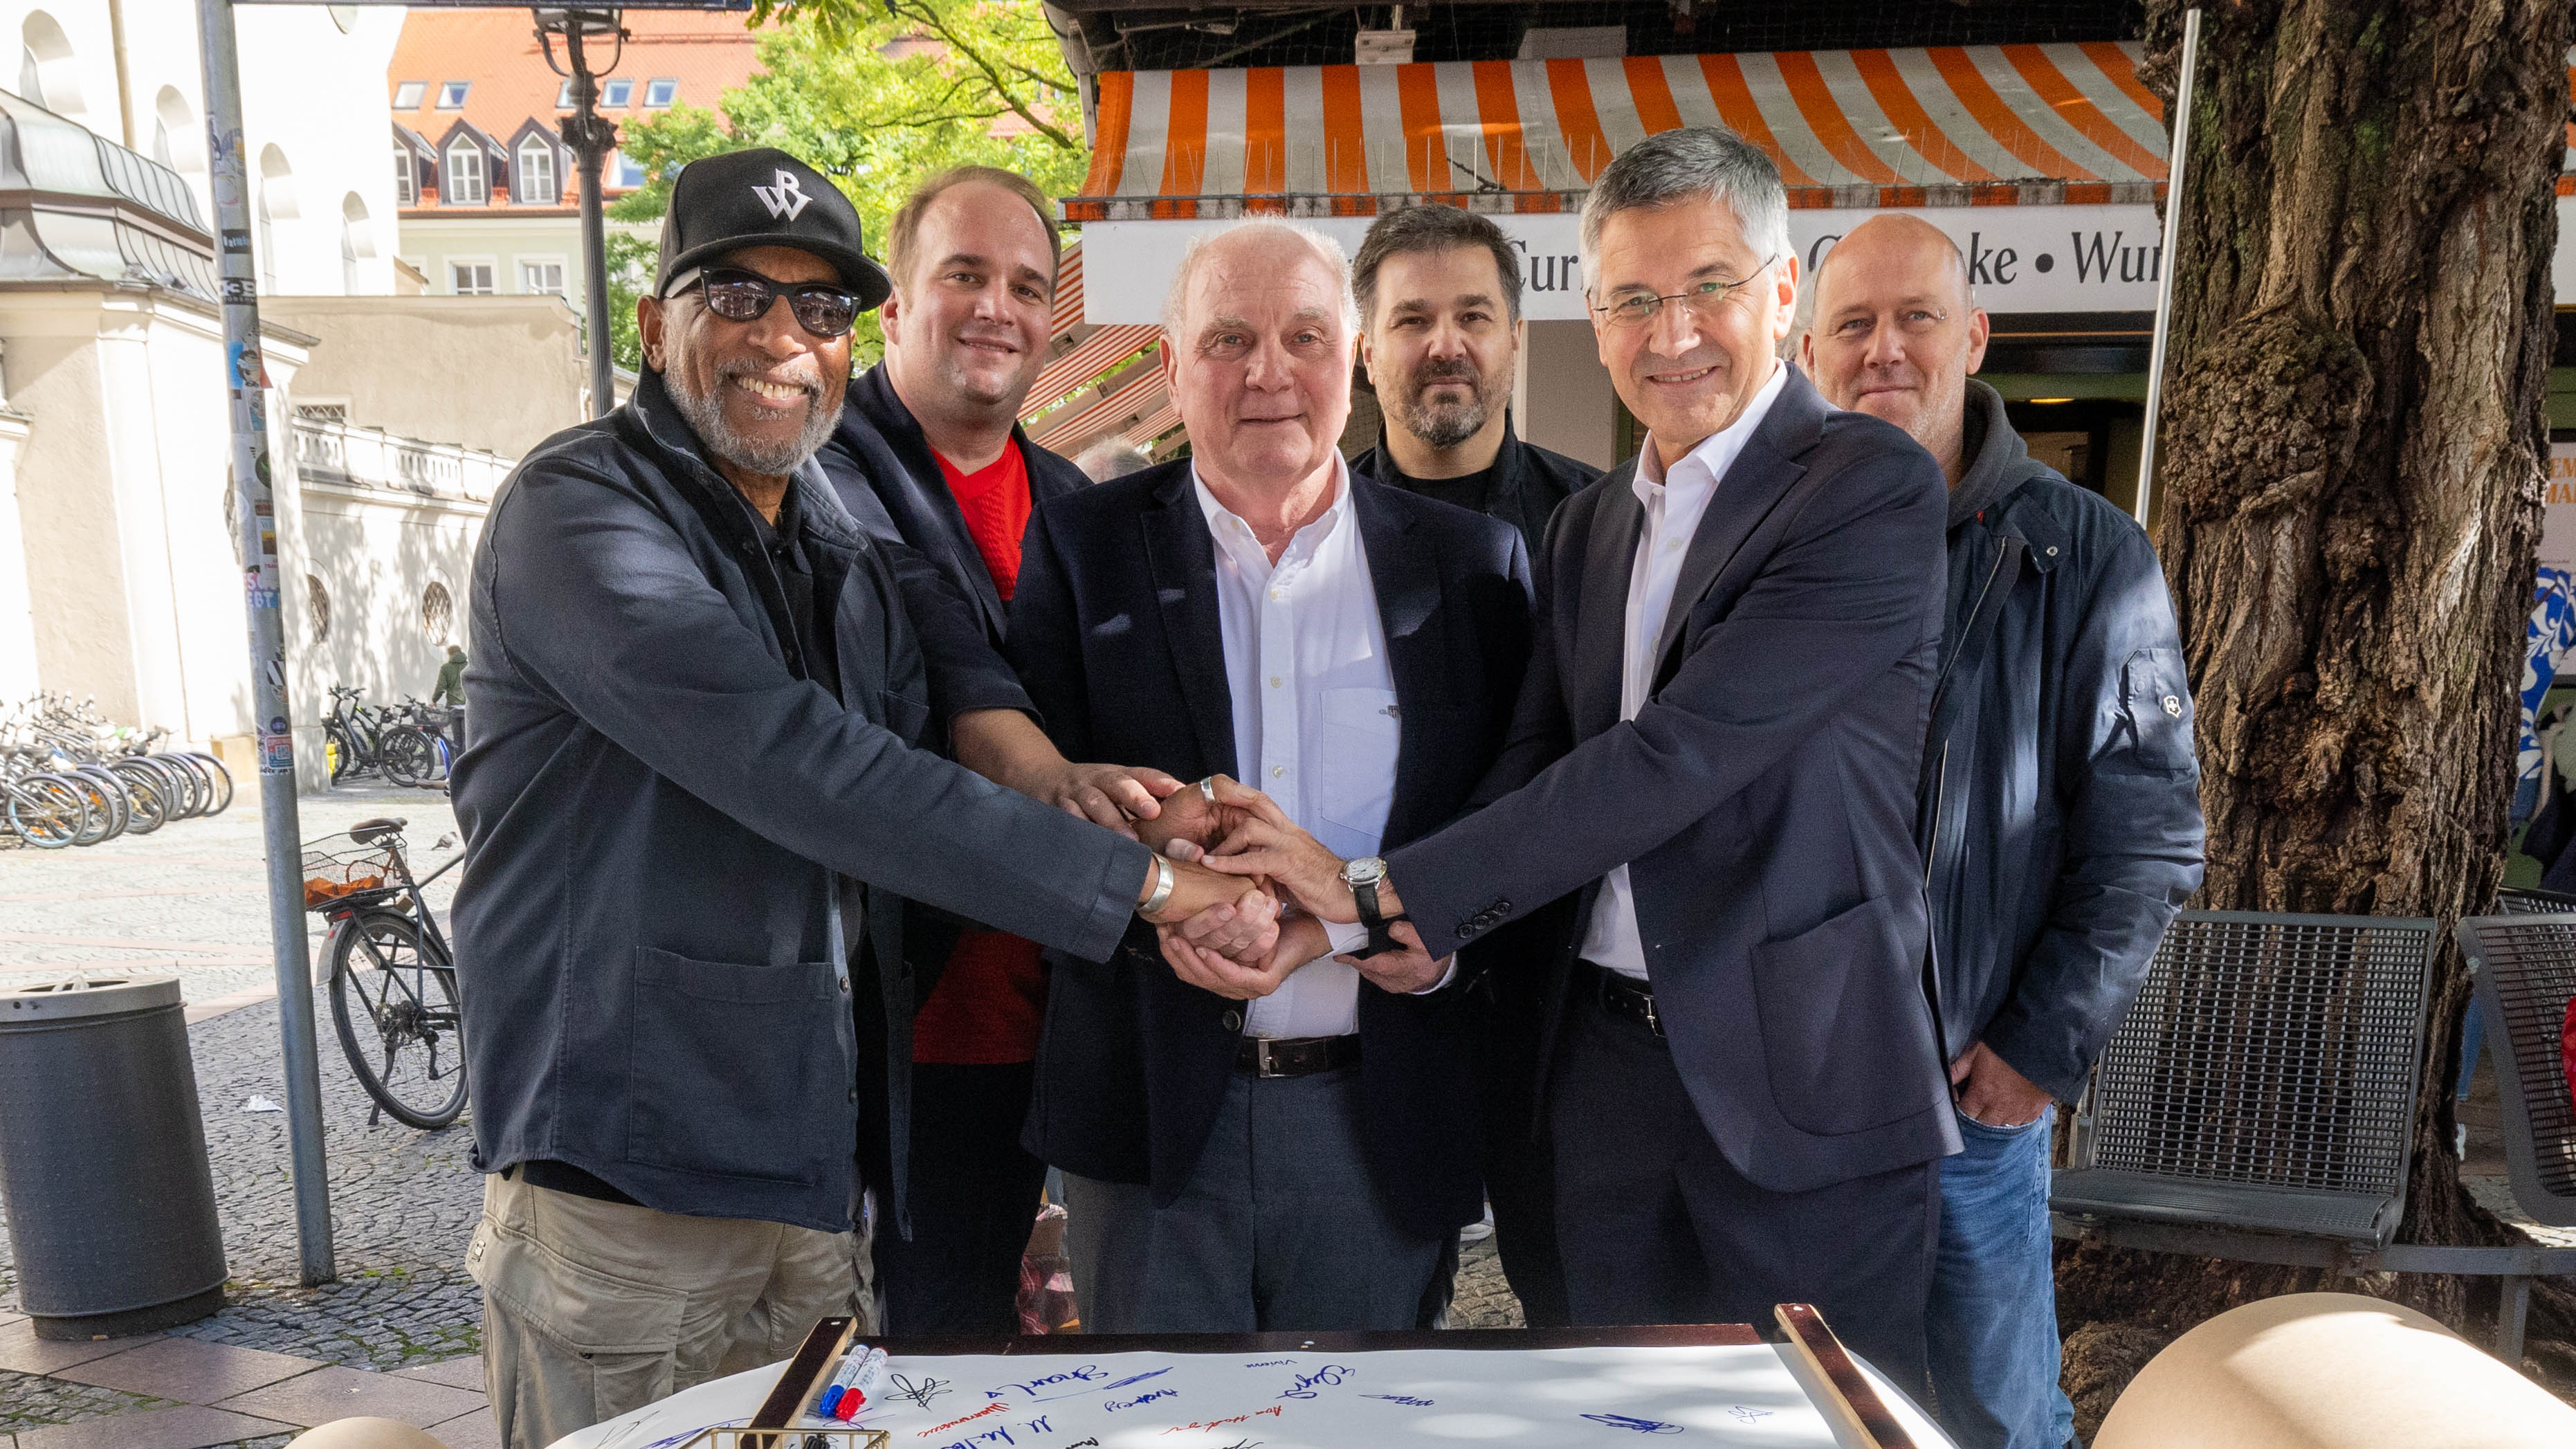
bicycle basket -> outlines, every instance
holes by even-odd
[[[392,852],[386,845],[363,845],[345,833],[306,843],[301,856],[305,910],[319,912],[350,899],[384,892],[398,884]]]

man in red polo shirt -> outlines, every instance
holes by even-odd
[[[839,427],[817,458],[863,529],[926,555],[975,606],[997,646],[1019,569],[1021,537],[1034,503],[1088,484],[1070,461],[1031,443],[1015,421],[1046,356],[1060,246],[1048,198],[1022,176],[986,167],[962,167],[926,178],[891,220],[885,248],[894,290],[880,313],[887,343],[883,363],[851,382]],[[910,1233],[879,1231],[874,1251],[890,1324],[898,1332],[1015,1332],[1018,1267],[1038,1202],[1045,1166],[1021,1146],[1046,989],[1036,943],[952,919],[907,919],[906,953],[918,984],[912,1035],[914,1110],[908,1155]],[[1137,772],[1149,789],[1166,795],[1180,783],[1154,772]],[[1084,803],[1094,818],[1118,818],[1107,797]]]

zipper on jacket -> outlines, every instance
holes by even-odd
[[[1997,554],[1967,618],[1959,643],[1943,663],[1936,681],[1933,708],[1936,712],[1945,693],[1951,672],[1973,636],[1978,618],[1983,612],[1986,601],[2010,554],[2010,540],[1998,540]]]

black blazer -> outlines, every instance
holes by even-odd
[[[1032,519],[1011,616],[1008,653],[1066,756],[1158,767],[1186,780],[1236,770],[1211,537],[1184,459],[1041,504]],[[1353,503],[1380,610],[1400,712],[1396,783],[1383,838],[1390,846],[1434,829],[1462,807],[1501,749],[1531,645],[1527,554],[1509,525],[1353,476]],[[1242,1031],[1242,1004],[1182,983],[1159,954],[1151,927],[1138,926],[1105,964],[1052,952],[1054,967],[1026,1145],[1052,1165],[1102,1180],[1150,1184],[1163,1204],[1179,1194],[1202,1151]],[[1425,1234],[1451,1230],[1481,1214],[1474,1089],[1457,985],[1423,996],[1392,995],[1362,981],[1359,994],[1366,1156],[1396,1215]]]
[[[1485,512],[1519,529],[1534,557],[1542,547],[1548,520],[1566,498],[1602,477],[1602,470],[1581,461],[1520,440],[1507,415]],[[1352,471],[1395,486],[1401,475],[1384,444],[1382,427],[1380,444],[1349,460]]]
[[[1780,395],[1725,477],[1685,554],[1648,703],[1633,722],[1619,719],[1626,601],[1643,512],[1625,463],[1557,511],[1538,573],[1545,624],[1505,753],[1464,821],[1388,854],[1390,881],[1436,954],[1571,892],[1590,898],[1607,870],[1628,862],[1651,979],[1676,1064],[1704,1123],[1733,1166],[1758,1186],[1789,1193],[1927,1161],[1958,1149],[1956,1127],[1925,989],[1927,910],[1912,820],[1944,607],[1946,487],[1939,466],[1903,432],[1873,417],[1833,411],[1793,366]]]
[[[816,456],[828,480],[862,530],[882,540],[904,543],[926,557],[976,606],[991,638],[998,644],[1005,628],[1007,609],[917,421],[897,394],[882,363],[849,383],[844,409],[833,434]],[[1088,479],[1068,460],[1031,442],[1022,430],[1014,428],[1011,442],[1023,452],[1034,506],[1088,486]]]

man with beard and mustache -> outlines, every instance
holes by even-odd
[[[1512,428],[1508,407],[1526,327],[1519,308],[1522,279],[1518,258],[1498,226],[1483,216],[1448,206],[1426,204],[1385,213],[1371,226],[1353,262],[1353,290],[1362,315],[1361,358],[1384,414],[1380,444],[1350,462],[1354,471],[1415,493],[1493,516],[1517,528],[1535,558],[1554,507],[1601,476],[1599,468],[1523,441]]]
[[[474,563],[467,690],[477,728],[452,782],[468,855],[456,909],[461,1007],[485,1206],[466,1263],[483,1290],[486,1391],[505,1445],[535,1446],[698,1382],[783,1357],[822,1314],[868,1315],[867,1232],[853,1223],[867,1186],[902,1228],[914,988],[898,946],[909,901],[969,915],[1082,956],[1107,957],[1136,913],[1162,921],[1224,903],[1257,940],[1269,899],[1076,816],[1097,797],[1118,826],[1157,807],[1130,771],[1065,764],[1026,714],[1030,702],[955,593],[913,553],[864,538],[810,460],[839,414],[855,317],[887,293],[850,203],[818,172],[762,148],[693,162],[675,180],[654,293],[637,304],[645,367],[629,404],[533,449],[497,494]],[[981,776],[925,748],[946,743]]]
[[[1425,205],[1385,213],[1371,226],[1353,263],[1353,289],[1363,320],[1361,356],[1381,405],[1382,443],[1351,461],[1353,472],[1423,495],[1488,514],[1519,529],[1534,560],[1542,553],[1546,524],[1560,502],[1598,479],[1601,469],[1523,441],[1510,425],[1508,405],[1524,335],[1519,257],[1491,219],[1451,206]],[[1547,940],[1571,928],[1571,912],[1560,907],[1486,945],[1493,966],[1477,985],[1486,1185],[1498,1254],[1529,1327],[1568,1325],[1545,1135],[1536,1126],[1536,1063],[1544,1001],[1540,976]],[[1425,1327],[1446,1311],[1455,1249],[1424,1308]]]
[[[966,165],[925,178],[889,220],[886,251],[892,289],[881,311],[885,359],[855,380],[818,462],[863,530],[920,552],[973,604],[988,640],[999,648],[1018,575],[1020,544],[1033,505],[1088,485],[1071,462],[1030,442],[1016,418],[1047,355],[1060,246],[1048,198],[1021,175]],[[924,910],[908,917],[905,950],[921,1000],[913,1031],[912,1235],[879,1239],[876,1258],[890,1328],[901,1333],[1015,1333],[1017,1285],[1046,1167],[1021,1145],[1047,988],[1038,942]],[[1146,775],[1167,794],[1179,781]],[[1204,804],[1194,792],[1174,808]]]

